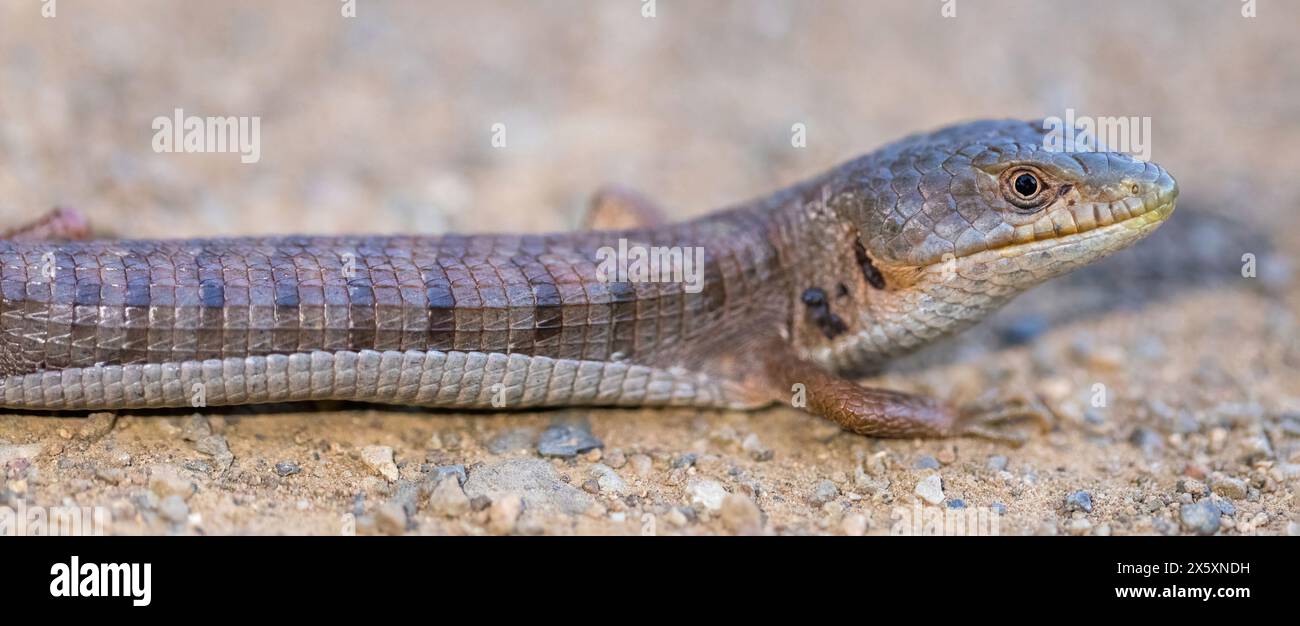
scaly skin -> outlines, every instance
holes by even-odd
[[[986,120],[910,137],[769,197],[677,225],[555,235],[509,236],[286,237],[163,241],[31,241],[75,234],[66,215],[0,242],[0,406],[35,409],[89,409],[341,399],[451,407],[594,405],[675,405],[753,407],[789,399],[793,385],[803,385],[809,409],[862,434],[885,436],[997,435],[998,420],[1025,412],[1005,405],[958,411],[934,400],[857,386],[835,374],[860,372],[976,322],[1025,289],[1132,244],[1170,216],[1178,190],[1172,178],[1158,166],[1113,153],[1048,152],[1038,123]],[[703,290],[693,294],[683,282],[609,282],[597,272],[600,247],[617,247],[620,238],[634,244],[704,249]],[[1037,185],[1028,199],[1015,184],[1027,172]],[[631,206],[644,201],[623,193],[617,200]]]

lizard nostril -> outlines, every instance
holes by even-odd
[[[1131,185],[1131,191],[1133,195],[1137,195],[1140,193],[1140,189],[1139,184],[1135,183]]]

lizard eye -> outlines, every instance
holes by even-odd
[[[1045,191],[1047,187],[1036,172],[1023,168],[1018,168],[1009,172],[1003,179],[1004,194],[1009,202],[1022,209],[1037,209],[1044,203],[1047,195]]]

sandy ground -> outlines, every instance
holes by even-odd
[[[1295,492],[1300,470],[1300,344],[1296,279],[1285,271],[1300,240],[1291,224],[1300,194],[1293,170],[1300,150],[1300,59],[1290,37],[1300,5],[1260,2],[1258,19],[1242,18],[1237,2],[957,2],[956,18],[940,17],[941,2],[658,2],[652,19],[635,0],[449,3],[357,0],[355,19],[322,1],[189,3],[137,0],[59,0],[50,19],[37,1],[0,1],[0,223],[18,223],[55,204],[79,207],[105,234],[157,237],[296,232],[543,231],[571,228],[592,189],[611,181],[648,191],[684,218],[794,182],[907,132],[972,118],[1085,114],[1150,116],[1153,158],[1179,177],[1184,206],[1263,234],[1245,243],[1168,238],[1209,255],[1171,290],[1162,276],[1116,269],[1030,293],[969,335],[927,351],[866,382],[956,398],[1036,392],[1054,409],[1054,429],[1019,448],[978,440],[884,441],[861,438],[787,408],[750,413],[614,410],[464,415],[345,404],[94,415],[0,414],[0,506],[106,506],[108,534],[571,533],[626,534],[889,534],[920,511],[960,511],[1003,534],[1299,534]],[[243,165],[236,154],[155,154],[150,122],[178,108],[189,114],[261,116],[261,161]],[[1079,290],[1102,297],[1122,285],[1161,297],[1064,312]],[[1259,279],[1239,276],[1244,253],[1260,255]],[[791,148],[790,128],[807,125],[808,147]],[[496,122],[506,124],[506,148],[489,143]]]

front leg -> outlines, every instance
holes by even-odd
[[[786,391],[802,384],[805,392],[806,410],[836,422],[848,430],[866,436],[897,438],[922,437],[978,436],[1013,443],[1023,443],[1028,437],[1017,428],[1025,421],[1037,422],[1041,430],[1047,426],[1046,410],[1037,402],[1020,400],[980,405],[959,409],[932,398],[889,390],[864,387],[829,372],[815,364],[800,358],[787,349],[767,351],[761,361],[770,383]]]

